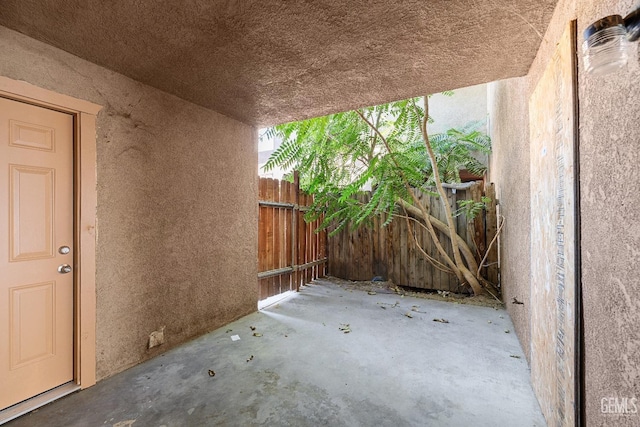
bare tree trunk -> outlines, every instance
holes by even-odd
[[[424,96],[424,116],[421,128],[423,138],[432,167],[436,188],[440,196],[442,204],[445,210],[447,225],[451,239],[452,248],[455,264],[464,278],[471,287],[475,295],[483,294],[484,290],[476,277],[463,263],[460,253],[460,247],[458,243],[458,239],[454,238],[457,234],[452,214],[451,208],[447,201],[447,196],[442,184],[435,154],[430,143],[427,131],[428,111],[429,111],[428,100],[428,96]]]
[[[450,230],[446,224],[438,219],[429,214],[425,217],[422,211],[415,206],[403,200],[399,200],[398,202],[409,214],[426,222],[428,220],[433,226],[437,230],[444,233],[447,237],[452,238]],[[478,264],[472,251],[462,237],[457,234],[454,235],[467,267],[471,271],[478,271]]]

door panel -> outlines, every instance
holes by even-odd
[[[10,289],[9,303],[10,353],[10,370],[14,370],[55,355],[54,350],[55,323],[53,299],[55,292],[55,282],[43,283]]]
[[[54,168],[37,168],[13,165],[9,165],[9,229],[10,261],[28,260],[42,258],[49,258],[54,256],[53,239],[53,218]]]
[[[73,336],[74,290],[73,269],[68,273],[59,272],[57,267],[67,264],[73,268],[73,116],[0,97],[0,336],[0,410],[73,380]],[[65,254],[59,251],[60,246],[68,246],[71,250]]]

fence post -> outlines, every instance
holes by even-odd
[[[469,231],[471,239],[466,240],[471,240],[470,247],[473,242],[473,248],[480,257],[484,255],[486,248],[485,218],[486,214],[487,213],[483,212],[482,214],[478,214],[470,223],[470,227]],[[480,203],[482,200],[482,190],[480,182],[476,181],[470,188],[471,198],[475,203]]]
[[[495,185],[492,183],[487,185],[485,191],[487,197],[491,199],[490,205],[487,211],[487,222],[486,224],[487,234],[486,238],[487,244],[494,238],[497,232],[498,222],[496,211],[497,200],[496,199]],[[490,251],[486,261],[487,266],[487,280],[494,284],[498,285],[498,267],[497,263],[498,259],[498,249],[495,242]]]

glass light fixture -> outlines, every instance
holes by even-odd
[[[640,2],[638,8],[632,12],[624,18],[625,24],[627,31],[627,37],[628,41],[633,42],[640,40]]]
[[[608,16],[595,22],[584,30],[584,41],[582,46],[585,68],[588,73],[599,75],[610,73],[625,66],[628,60],[630,43],[636,41],[640,38],[640,7],[624,18],[619,15]]]

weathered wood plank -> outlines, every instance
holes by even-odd
[[[400,220],[399,223],[399,241],[398,241],[400,252],[400,284],[404,286],[410,286],[411,283],[410,278],[410,273],[411,263],[409,255],[409,244],[408,240],[409,232],[408,225],[406,220]]]
[[[432,278],[432,268],[428,261],[422,253],[418,253],[418,257],[420,268],[415,286],[424,289],[430,289]],[[421,248],[428,254],[431,252],[431,243],[426,230],[416,222],[414,222],[414,227],[416,234],[417,241]],[[422,205],[426,205],[427,201],[426,195],[420,193],[418,198]]]
[[[484,223],[486,214],[483,212],[482,214],[478,214],[474,219],[469,228],[472,239],[467,240],[473,244],[473,249],[479,256],[483,256],[486,250],[486,244],[485,227]],[[481,186],[481,182],[477,182],[470,188],[471,198],[474,202],[478,203],[482,201],[483,190]]]

